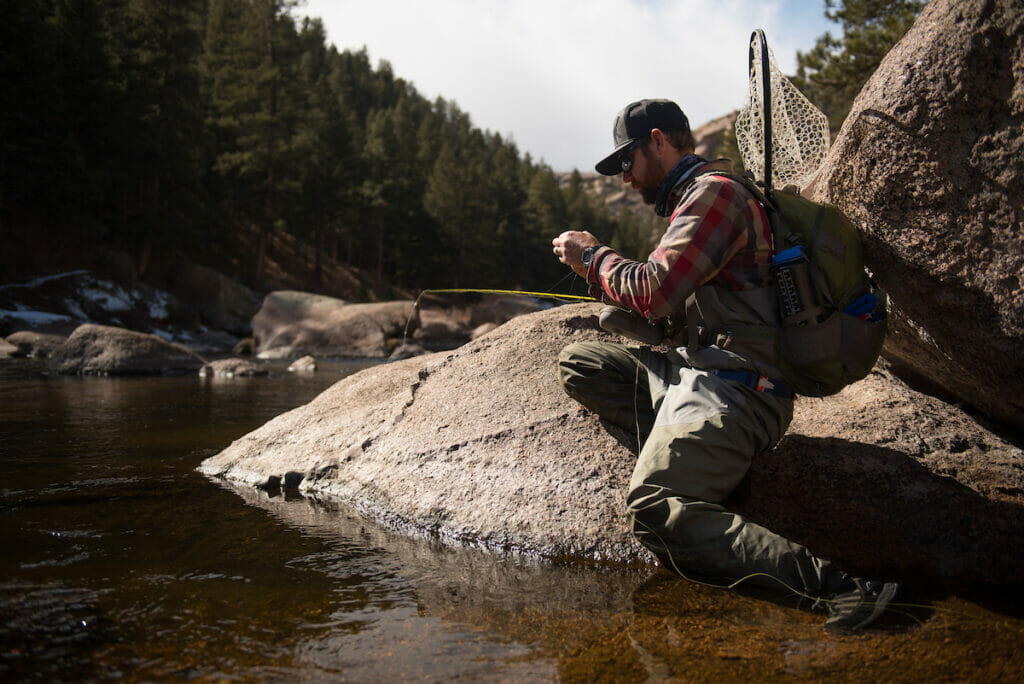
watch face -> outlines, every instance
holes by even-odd
[[[584,266],[589,267],[593,257],[594,251],[594,247],[588,247],[583,250],[581,258],[581,261]]]

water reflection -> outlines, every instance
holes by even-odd
[[[448,544],[434,538],[379,526],[340,504],[239,488],[208,480],[194,471],[201,461],[277,414],[304,403],[341,377],[342,370],[301,377],[288,374],[211,383],[194,378],[45,378],[24,364],[14,371],[0,362],[0,453],[6,470],[0,500],[0,679],[93,680],[101,679],[404,680],[627,681],[793,679],[1021,679],[1024,632],[1021,621],[954,598],[932,603],[933,613],[906,606],[912,616],[864,636],[834,638],[822,629],[823,616],[787,604],[703,587],[654,569],[555,562]]]
[[[864,635],[834,636],[823,629],[824,613],[809,611],[797,598],[728,592],[682,580],[662,570],[559,563],[450,545],[373,525],[338,504],[274,496],[248,488],[231,488],[249,505],[262,508],[286,525],[312,536],[335,540],[343,548],[360,548],[376,573],[377,587],[392,586],[396,592],[337,606],[327,619],[342,624],[356,614],[363,623],[350,634],[319,632],[296,644],[300,661],[319,671],[356,671],[370,679],[384,671],[409,679],[414,676],[482,678],[485,671],[496,678],[583,681],[667,681],[671,680],[742,681],[755,679],[840,677],[905,680],[911,667],[939,678],[954,672],[954,679],[972,680],[979,664],[980,643],[1012,672],[1022,671],[1018,647],[1024,634],[1024,625],[956,599],[902,606],[876,629]],[[333,552],[308,560],[326,573],[339,579],[371,571],[347,558],[336,563]],[[485,657],[488,666],[477,669],[466,662]]]

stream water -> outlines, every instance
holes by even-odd
[[[0,453],[5,473],[0,489],[0,680],[88,680],[405,681],[734,681],[765,680],[1020,681],[1024,672],[1024,629],[1019,598],[997,596],[986,601],[907,593],[902,606],[877,629],[863,635],[832,636],[822,628],[824,617],[791,600],[770,600],[694,585],[659,570],[552,561],[442,543],[436,539],[381,527],[336,504],[209,481],[194,470],[201,461],[277,414],[301,404],[360,366],[330,363],[316,374],[211,380],[194,377],[86,378],[47,375],[36,361],[0,359]]]

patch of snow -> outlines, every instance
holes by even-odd
[[[168,296],[165,292],[157,291],[154,295],[153,299],[149,302],[149,316],[154,320],[164,320],[170,317],[170,313],[168,307]]]
[[[81,320],[88,320],[88,317],[77,301],[70,299],[65,299],[63,303],[67,310],[72,316]]]
[[[69,321],[74,320],[70,317],[65,315],[34,311],[20,310],[16,311],[6,310],[0,310],[0,319],[14,319],[33,324],[45,324]]]
[[[82,288],[78,294],[85,299],[95,302],[99,307],[109,312],[124,311],[129,311],[134,307],[130,296],[123,288],[108,281],[95,281],[96,288]]]
[[[168,342],[175,342],[174,338],[172,334],[166,331],[154,328],[152,328],[151,333],[163,339]]]

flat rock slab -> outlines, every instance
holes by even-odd
[[[279,416],[201,464],[200,470],[208,475],[265,488],[290,487],[343,502],[388,523],[428,531],[445,538],[560,557],[649,562],[652,557],[631,539],[624,511],[626,488],[636,458],[633,440],[566,397],[556,379],[556,357],[563,345],[585,339],[616,339],[596,329],[597,305],[579,304],[523,316],[456,350],[372,367],[338,382],[309,404]],[[1009,582],[1024,575],[1024,454],[953,407],[909,389],[882,369],[831,399],[800,399],[793,428],[777,449],[756,458],[747,482],[739,488],[731,505],[855,571],[944,582]]]

